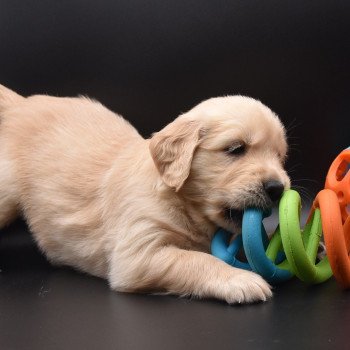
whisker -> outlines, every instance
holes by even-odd
[[[309,190],[302,186],[298,185],[292,185],[293,190],[294,189],[301,194],[301,197],[304,197],[308,202],[312,202],[314,198],[313,194],[311,194]]]
[[[298,123],[296,118],[295,118],[288,124],[290,125],[286,126],[286,132],[289,133],[293,131],[298,127],[301,127],[302,126],[302,122],[300,120]]]
[[[293,179],[292,182],[296,182],[305,181],[311,182],[317,184],[320,182],[314,179],[303,178],[301,179]]]
[[[295,164],[288,169],[288,173],[289,172],[296,170],[296,168],[300,167],[301,165],[301,163],[296,163],[298,164]]]

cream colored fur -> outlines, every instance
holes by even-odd
[[[224,218],[223,211],[225,207],[244,208],[250,205],[266,207],[271,205],[262,189],[262,182],[271,178],[281,181],[288,189],[289,179],[282,167],[287,149],[284,129],[278,118],[265,106],[254,99],[238,96],[231,96],[207,100],[179,117],[150,139],[144,140],[129,123],[97,102],[86,98],[59,98],[47,96],[34,96],[25,98],[0,85],[0,225],[5,226],[18,215],[23,215],[41,249],[53,263],[69,265],[88,273],[108,279],[111,287],[117,291],[140,292],[162,292],[223,299],[229,303],[239,303],[265,300],[271,296],[270,286],[256,274],[230,267],[209,254],[210,241],[217,226],[236,231],[238,224]],[[237,157],[226,154],[225,149],[238,142],[247,144],[247,153]]]

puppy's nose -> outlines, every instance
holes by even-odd
[[[274,180],[269,180],[264,183],[263,184],[264,189],[267,194],[272,201],[274,202],[280,199],[282,195],[284,190],[284,186],[280,181]]]

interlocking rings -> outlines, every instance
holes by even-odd
[[[265,216],[263,212],[255,208],[246,209],[243,216],[242,233],[232,243],[228,245],[231,235],[227,232],[219,229],[212,242],[212,253],[233,266],[252,270],[260,274],[271,283],[277,283],[291,278],[294,274],[303,281],[309,283],[320,283],[331,277],[333,271],[336,280],[345,288],[350,288],[350,147],[340,153],[333,162],[326,177],[325,189],[319,192],[315,199],[306,225],[303,232],[300,228],[300,217],[301,199],[297,191],[289,190],[284,193],[279,204],[279,225],[269,242],[262,221]],[[323,232],[325,241],[327,256],[315,265],[319,243]],[[236,254],[243,245],[249,264],[243,263],[236,259]],[[281,251],[284,251],[285,259],[279,263]]]
[[[319,243],[322,233],[320,210],[315,208],[312,213],[303,232],[300,228],[300,217],[301,199],[298,193],[292,189],[284,193],[279,205],[279,217],[280,223],[269,243],[266,232],[262,221],[266,215],[261,210],[254,208],[246,209],[243,216],[242,235],[237,236],[229,246],[231,234],[221,228],[215,235],[212,242],[212,254],[233,266],[252,270],[258,273],[268,281],[275,284],[290,279],[294,274],[303,281],[309,283],[319,283],[328,279],[332,274],[328,259],[324,259],[315,265],[316,257]],[[241,262],[236,258],[237,253],[243,244],[244,249],[249,265]],[[284,250],[285,256],[281,263],[281,254]],[[349,277],[350,275],[350,261],[349,263]]]

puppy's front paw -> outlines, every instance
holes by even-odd
[[[227,302],[231,304],[252,303],[252,302],[265,301],[272,297],[271,287],[263,278],[256,274],[252,272],[242,270],[242,271],[235,273],[227,282],[226,288],[226,292],[224,297]]]

